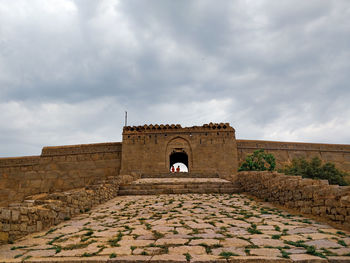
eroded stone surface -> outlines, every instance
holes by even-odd
[[[121,196],[95,208],[89,213],[80,215],[72,220],[59,224],[48,231],[44,231],[24,238],[10,245],[0,246],[0,261],[21,261],[25,259],[56,261],[75,259],[80,260],[96,258],[102,261],[109,259],[119,262],[172,262],[228,262],[238,260],[270,260],[274,262],[288,262],[283,257],[299,262],[310,260],[314,262],[326,262],[320,256],[332,258],[332,260],[348,258],[350,233],[295,215],[279,210],[270,204],[253,201],[244,195],[234,194],[189,194],[183,195],[135,196]]]

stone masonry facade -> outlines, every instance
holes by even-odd
[[[44,147],[40,156],[5,158],[0,158],[0,207],[5,206],[12,202],[18,202],[23,200],[27,196],[42,193],[50,193],[84,187],[97,181],[105,179],[110,176],[118,176],[121,164],[121,143],[100,143],[98,144],[92,144],[52,147]]]
[[[86,187],[63,192],[59,192],[48,194],[41,194],[27,197],[22,203],[14,203],[5,208],[0,208],[0,242],[6,242],[15,240],[28,234],[46,229],[61,222],[69,219],[78,214],[89,211],[92,207],[105,202],[117,196],[120,181],[115,177],[111,177],[106,180],[99,181],[97,184]]]
[[[121,174],[129,174],[133,172],[140,173],[168,173],[170,168],[171,156],[172,154],[180,156],[183,155],[187,160],[189,172],[194,173],[217,173],[223,177],[229,177],[235,174],[237,170],[237,149],[235,135],[235,130],[227,123],[215,124],[211,123],[202,126],[186,127],[184,128],[179,125],[149,125],[129,127],[124,127],[123,134],[123,140],[122,161]]]
[[[275,172],[239,172],[238,181],[243,191],[247,192],[261,199],[271,202],[275,202],[288,208],[292,208],[305,214],[309,214],[343,225],[345,228],[350,229],[350,186],[329,185],[327,180],[317,180],[301,178],[300,176],[289,176]]]

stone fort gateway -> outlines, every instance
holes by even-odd
[[[184,127],[180,125],[159,125],[127,126],[123,128],[122,142],[88,144],[50,147],[44,147],[40,156],[0,158],[0,206],[6,205],[14,201],[21,201],[26,196],[33,194],[67,190],[88,185],[111,176],[122,178],[146,175],[167,174],[173,164],[180,162],[186,165],[190,174],[212,175],[216,174],[221,178],[225,178],[231,181],[236,181],[238,167],[244,160],[247,155],[259,149],[264,149],[276,157],[277,168],[290,164],[293,159],[301,157],[308,159],[316,156],[325,162],[329,161],[335,164],[339,169],[350,172],[350,145],[285,142],[250,140],[242,140],[236,139],[234,128],[227,123],[211,123],[200,126]]]
[[[209,123],[201,126],[183,127],[179,124],[163,125],[124,126],[122,136],[122,142],[116,142],[47,147],[43,148],[40,156],[0,158],[0,242],[10,242],[30,233],[44,230],[118,196],[173,194],[234,194],[244,192],[263,200],[273,202],[288,208],[323,219],[336,225],[345,230],[350,228],[350,187],[329,185],[327,181],[306,179],[296,176],[289,176],[275,172],[238,172],[238,168],[247,155],[261,148],[275,156],[277,169],[291,163],[293,159],[302,157],[306,159],[318,157],[324,162],[333,162],[339,169],[350,172],[350,145],[246,140],[237,139],[234,128],[228,123]],[[171,167],[178,163],[183,163],[189,172],[171,173]]]

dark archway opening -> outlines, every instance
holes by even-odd
[[[171,167],[174,165],[175,170],[178,167],[176,166],[180,166],[180,171],[183,172],[188,172],[189,170],[188,161],[188,157],[186,153],[184,152],[173,152],[170,156],[170,166],[169,168],[171,172]]]

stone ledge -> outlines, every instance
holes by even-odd
[[[68,155],[84,154],[103,153],[117,152],[121,152],[122,144],[123,143],[117,142],[113,143],[107,143],[85,144],[77,145],[55,146],[48,146],[43,148],[42,150],[41,157],[55,156]]]
[[[0,158],[0,168],[12,167],[25,166],[30,166],[37,165],[39,164],[40,156],[26,156],[24,157],[14,157],[4,158]]]

